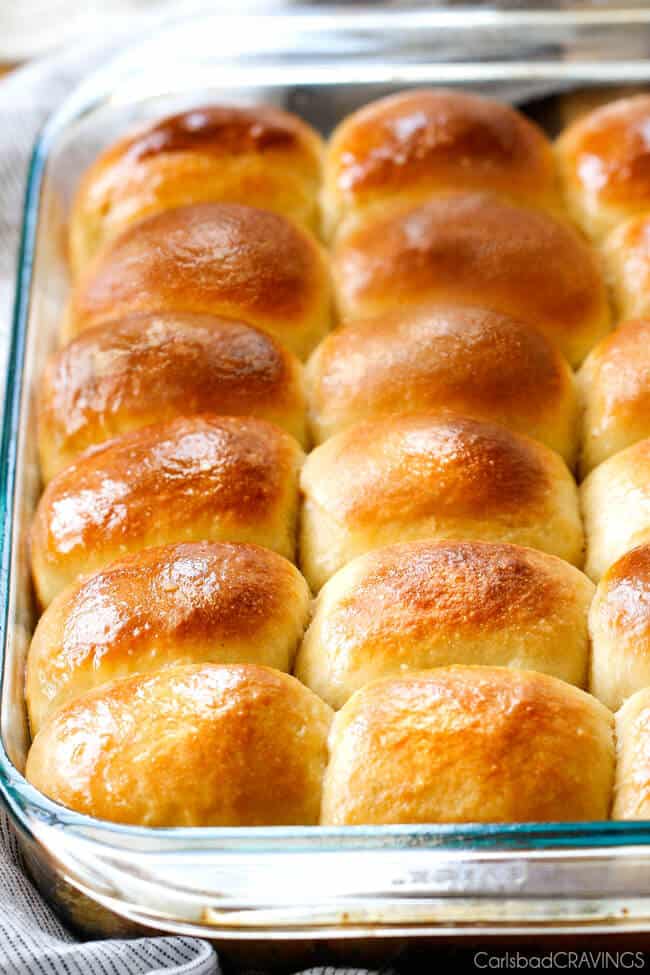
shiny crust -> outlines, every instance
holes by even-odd
[[[580,236],[567,224],[544,213],[520,208],[485,194],[454,194],[414,207],[399,207],[340,233],[334,251],[333,268],[341,317],[364,317],[427,302],[477,304],[536,326],[558,347],[573,366],[579,363],[593,345],[609,330],[609,308],[598,260]]]
[[[332,713],[323,702],[292,677],[269,668],[251,665],[217,666],[207,664],[172,669],[118,680],[84,695],[55,714],[34,739],[27,761],[26,778],[41,791],[64,806],[100,819],[145,826],[209,826],[310,825],[318,823],[322,776],[327,759],[327,735]]]
[[[645,687],[629,698],[616,715],[617,758],[615,789],[612,818],[616,820],[645,820],[650,818],[650,688]]]
[[[638,216],[631,219],[617,226],[605,240],[602,249],[606,272],[617,314],[619,320],[650,317],[650,216]]]
[[[574,219],[594,239],[600,238],[622,220],[650,209],[650,94],[618,100],[597,108],[568,127],[557,142],[556,151],[567,204]]]
[[[313,618],[296,660],[296,675],[334,708],[341,708],[352,693],[372,680],[405,672],[462,663],[504,666],[541,671],[584,687],[588,654],[587,614],[595,586],[578,569],[552,556],[520,546],[479,542],[440,542],[421,541],[388,546],[355,559],[331,578],[318,595]]]
[[[298,117],[275,107],[262,105],[250,107],[214,105],[199,107],[156,121],[126,136],[103,152],[84,174],[73,203],[70,227],[70,257],[76,273],[109,240],[128,225],[158,212],[201,201],[243,203],[285,214],[317,230],[319,226],[318,202],[323,145],[318,133]]]
[[[581,486],[581,501],[587,546],[586,551],[585,571],[596,581],[624,554],[638,545],[650,540],[650,439],[645,439],[619,452],[602,463],[590,473]]]
[[[581,470],[584,475],[610,456],[636,442],[650,436],[650,319],[625,322],[593,349],[583,364],[578,375],[578,383],[583,409],[583,421]]]
[[[555,207],[559,205],[553,156],[550,144],[541,129],[510,106],[479,96],[455,91],[430,89],[406,92],[378,100],[353,113],[338,126],[329,142],[325,167],[325,207],[329,225],[334,225],[342,216],[397,197],[410,199],[411,203],[430,195],[455,190],[487,190],[534,206]]]
[[[592,645],[590,690],[612,710],[619,708],[627,698],[641,688],[650,686],[650,545],[645,544],[631,550],[612,565],[600,580],[590,612],[589,623]]]
[[[535,437],[556,450],[571,464],[577,451],[577,405],[572,372],[557,350],[541,335],[523,323],[488,310],[461,306],[433,306],[392,312],[370,319],[346,323],[347,327],[332,334],[314,351],[306,370],[312,431],[317,443],[366,418],[403,411],[451,409],[472,417],[501,423],[512,430]]]
[[[207,414],[154,425],[124,435],[88,451],[51,481],[38,504],[31,531],[32,570],[37,594],[42,604],[47,605],[59,591],[83,574],[100,569],[112,561],[149,546],[184,541],[238,541],[259,543],[291,558],[294,552],[297,472],[303,456],[297,443],[287,434],[262,419],[217,417]]]
[[[291,563],[270,550],[253,545],[194,542],[146,549],[111,565],[61,593],[41,616],[29,649],[26,673],[26,695],[32,735],[39,730],[48,714],[91,689],[118,678],[194,663],[257,663],[289,671],[307,621],[311,596],[303,578]]]
[[[301,366],[294,356],[268,335],[242,323],[212,317],[172,314],[133,316],[86,330],[49,361],[38,388],[38,429],[41,469],[45,482],[74,461],[81,452],[118,434],[183,415],[211,412],[227,415],[255,415],[276,423],[306,444],[306,409]]]
[[[503,668],[457,666],[376,681],[357,692],[334,718],[330,739],[331,757],[324,783],[321,822],[326,825],[457,822],[537,822],[607,819],[615,770],[611,712],[585,692],[547,675]]]
[[[328,577],[357,555],[395,541],[423,538],[479,538],[491,541],[507,541],[539,548],[579,565],[582,557],[582,536],[575,483],[560,457],[545,446],[496,425],[449,414],[402,414],[361,423],[326,441],[310,454],[302,470],[301,487],[305,498],[301,528],[301,565],[312,588],[319,588]]]
[[[87,328],[132,314],[156,312],[211,314],[241,320],[269,332],[302,358],[306,356],[328,330],[331,315],[329,269],[325,253],[312,235],[282,216],[248,206],[204,203],[159,213],[125,230],[90,264],[72,291],[62,331],[65,341]]]

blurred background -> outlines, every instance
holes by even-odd
[[[127,24],[135,29],[156,13],[172,13],[180,15],[187,9],[196,9],[196,0],[0,0],[0,73],[16,65],[70,43],[96,39],[123,28]],[[517,0],[457,0],[439,0],[433,6],[470,6],[509,9],[530,7],[540,9],[599,6],[620,7],[643,6],[642,0],[535,0],[528,2]],[[214,11],[236,14],[258,9],[265,10],[296,6],[327,6],[326,0],[213,0],[208,6]],[[406,7],[414,5],[412,0],[365,0],[362,6]],[[343,0],[346,6],[362,5],[356,0]]]

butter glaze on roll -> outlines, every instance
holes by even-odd
[[[650,540],[650,439],[645,439],[617,453],[602,463],[591,472],[581,485],[580,492],[586,539],[586,553],[585,570],[590,577],[596,581],[624,554],[637,546]]]
[[[650,688],[644,688],[629,698],[616,714],[617,759],[615,788],[612,818],[616,820],[650,820]]]
[[[472,541],[462,542],[437,542],[421,541],[385,547],[353,560],[330,579],[318,596],[313,617],[296,660],[296,675],[334,708],[341,708],[352,693],[372,680],[404,672],[462,663],[503,666],[541,671],[583,687],[586,681],[589,644],[586,618],[595,587],[578,569],[548,554],[519,546]]]
[[[36,591],[42,605],[46,607],[56,594],[83,574],[98,570],[118,558],[153,545],[204,540],[250,542],[266,546],[291,559],[294,553],[297,510],[297,476],[303,455],[295,440],[277,427],[260,419],[199,415],[145,427],[90,449],[49,483],[37,507],[31,531],[32,569]]]
[[[273,213],[243,205],[205,203],[173,209],[148,218],[124,230],[91,263],[73,288],[61,331],[64,342],[89,327],[137,313],[188,313],[216,315],[243,321],[271,334],[301,358],[305,358],[329,329],[331,315],[330,276],[326,253],[311,234],[288,219]]]
[[[572,372],[558,351],[540,333],[523,323],[484,309],[459,306],[429,306],[387,313],[372,319],[345,322],[346,327],[326,337],[308,362],[307,375],[312,432],[317,442],[369,417],[405,411],[451,409],[465,415],[500,423],[515,431],[528,434],[558,451],[570,465],[577,451],[578,420],[575,387]]]
[[[324,781],[321,824],[348,825],[491,822],[541,822],[608,819],[614,776],[613,716],[599,701],[573,686],[543,674],[504,668],[460,666],[420,672],[373,682],[355,693],[335,716],[330,736],[330,761]]]
[[[600,580],[590,612],[589,625],[592,645],[590,690],[612,710],[619,708],[627,698],[640,689],[650,686],[650,545],[646,544],[630,550],[610,567]]]
[[[618,225],[604,241],[602,249],[607,277],[609,282],[617,316],[621,320],[650,317],[650,215],[640,215]]]
[[[326,155],[324,203],[326,220],[331,230],[344,216],[357,215],[393,199],[415,202],[432,195],[458,190],[487,190],[531,206],[558,208],[559,201],[552,149],[542,130],[512,107],[478,95],[442,89],[423,89],[393,95],[371,103],[346,118],[332,134]]]
[[[361,423],[329,439],[309,455],[300,475],[304,498],[300,544],[302,569],[313,590],[319,589],[331,575],[356,556],[394,542],[422,539],[469,538],[516,543],[547,551],[575,564],[581,564],[583,541],[575,483],[560,456],[543,445],[493,424],[448,414],[402,414]]]
[[[583,408],[581,469],[584,475],[612,455],[638,441],[650,436],[650,319],[626,321],[596,346],[587,357],[578,374],[578,385]]]
[[[271,106],[212,106],[199,107],[150,123],[123,138],[100,154],[84,175],[74,199],[70,224],[70,256],[74,272],[78,272],[106,242],[128,225],[152,214],[180,206],[200,202],[234,202],[255,206],[290,216],[317,231],[319,227],[318,197],[323,147],[319,134],[297,116]]]
[[[76,459],[81,452],[116,435],[182,415],[211,412],[228,415],[256,415],[283,427],[304,445],[306,438],[306,410],[301,363],[268,334],[241,323],[212,317],[172,314],[132,316],[86,330],[50,360],[38,388],[39,454],[45,482]]]
[[[645,94],[614,101],[597,108],[568,127],[559,138],[556,149],[567,204],[572,217],[590,237],[599,239],[625,219],[650,210],[650,95]]]
[[[574,366],[580,363],[591,347],[609,330],[610,316],[607,297],[597,257],[573,228],[543,212],[523,209],[486,194],[474,193],[435,198],[419,206],[395,207],[339,234],[333,253],[333,267],[340,317],[348,319],[373,316],[427,302],[477,305],[521,320],[537,328],[551,340]]]
[[[269,549],[243,544],[196,542],[146,549],[113,564],[67,589],[52,602],[39,621],[27,657],[26,694],[32,734],[36,733],[50,713],[88,690],[118,678],[194,663],[257,663],[285,671],[290,670],[297,645],[303,634],[309,612],[310,594],[304,579],[292,564]]]
[[[318,823],[323,771],[327,760],[327,737],[332,711],[320,699],[292,677],[269,668],[252,665],[217,666],[208,664],[182,667],[117,680],[87,693],[58,711],[36,736],[27,759],[26,778],[41,792],[70,809],[104,820],[143,826],[235,826],[314,825]]]

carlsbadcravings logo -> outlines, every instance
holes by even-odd
[[[482,951],[474,953],[473,960],[475,968],[485,970],[517,969],[526,970],[640,970],[646,968],[646,955],[642,952],[624,951],[620,952],[600,951],[558,951],[535,955],[527,955],[516,952],[495,953]]]

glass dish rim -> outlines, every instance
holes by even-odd
[[[429,845],[442,852],[458,851],[535,852],[577,848],[602,852],[650,844],[650,821],[608,821],[556,823],[482,824],[447,824],[343,827],[189,827],[156,828],[124,825],[96,819],[71,811],[47,798],[30,785],[10,760],[0,735],[0,793],[24,830],[34,837],[31,820],[39,820],[114,844],[140,839],[159,842],[162,853],[167,840],[176,851],[183,848],[177,842],[186,840],[192,849],[293,850],[408,848]],[[45,123],[36,138],[28,168],[17,263],[16,286],[9,343],[0,448],[0,693],[5,679],[4,658],[9,627],[10,591],[9,575],[14,541],[11,516],[16,498],[16,466],[30,293],[39,219],[41,189],[51,146],[70,124],[81,120],[112,93],[107,81],[123,61],[124,78],[128,75],[130,59],[116,57],[75,90]],[[477,7],[472,13],[491,26],[524,26],[542,22],[549,25],[566,25],[572,15],[578,23],[600,26],[637,21],[650,29],[650,9],[630,6],[605,10],[561,10],[497,11]],[[410,8],[387,10],[360,8],[372,19],[411,19],[414,28],[425,19],[428,26],[464,30],[467,26],[467,6],[458,11],[415,4]],[[557,61],[534,66],[544,74],[575,81],[586,80],[593,68],[587,63],[572,65]],[[297,16],[308,16],[312,24],[331,15],[334,5],[318,8],[300,8],[266,15],[295,24]],[[621,69],[603,73],[599,81],[628,80]],[[650,79],[650,61],[632,65],[635,79],[640,73]],[[193,13],[168,22],[181,24],[197,16]],[[504,74],[512,78],[512,63],[504,62]],[[454,83],[454,70],[447,72],[447,82]],[[452,67],[459,72],[464,63],[455,61]],[[235,14],[244,21],[252,15]],[[361,24],[357,7],[356,27]],[[481,77],[487,77],[484,63]]]

